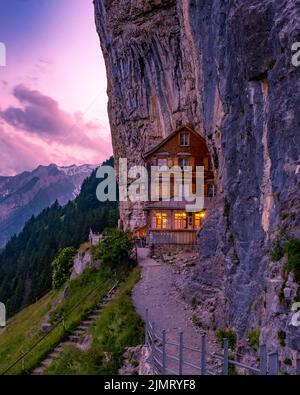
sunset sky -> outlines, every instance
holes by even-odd
[[[95,26],[92,0],[0,0],[0,42],[5,43],[7,54],[7,66],[0,69],[0,175],[10,175],[34,168],[41,164],[55,163],[61,165],[66,165],[87,163],[98,164],[112,153],[107,112],[106,75],[100,45]]]

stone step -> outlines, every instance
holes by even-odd
[[[34,369],[33,372],[34,375],[38,375],[43,373],[45,369],[43,367],[39,366],[39,367]]]
[[[86,319],[88,320],[83,321],[82,324],[88,326],[92,325],[93,323],[94,325],[94,321],[92,320]]]
[[[80,326],[79,325],[77,329],[82,331],[85,332],[86,332],[87,328],[87,326],[81,325]]]
[[[99,314],[94,314],[88,317],[89,319],[94,321],[98,319],[99,318]]]
[[[77,342],[80,340],[80,336],[76,335],[71,335],[70,334],[69,339],[72,343]]]
[[[85,334],[86,331],[82,329],[77,329],[73,331],[72,334],[73,335],[81,336],[81,335]]]
[[[59,351],[54,351],[47,356],[50,358],[55,359],[62,353]]]

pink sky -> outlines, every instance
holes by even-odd
[[[10,175],[26,170],[30,170],[42,164],[56,163],[60,165],[80,164],[85,163],[98,164],[112,154],[109,125],[107,114],[106,73],[95,25],[92,2],[88,0],[28,0],[24,3],[17,0],[0,0],[6,3],[0,11],[0,42],[6,43],[7,57],[7,67],[0,67],[0,175]],[[21,20],[16,29],[8,23],[1,28],[1,19],[10,17],[10,6]]]

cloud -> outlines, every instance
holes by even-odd
[[[81,112],[71,114],[62,110],[56,100],[24,85],[16,85],[13,90],[13,95],[17,104],[0,111],[0,146],[1,151],[0,164],[0,175],[6,167],[10,173],[25,169],[32,168],[39,164],[44,164],[48,161],[66,165],[72,163],[99,163],[111,154],[111,143],[106,130],[98,123],[86,120]]]

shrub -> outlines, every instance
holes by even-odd
[[[200,319],[194,314],[192,317],[192,321],[194,325],[200,328],[204,327],[203,326],[203,325]]]
[[[285,332],[281,330],[281,332],[280,330],[277,335],[278,337],[279,343],[283,348],[286,344],[285,342],[286,338],[286,334]]]
[[[295,280],[299,285],[300,283],[300,240],[292,239],[287,243],[285,247],[285,251],[287,254],[287,258],[288,258],[286,266],[286,270],[294,273]]]
[[[258,328],[251,331],[250,330],[248,337],[250,346],[253,350],[257,351],[259,348],[259,341],[260,335],[260,331]]]
[[[93,258],[98,259],[105,265],[114,268],[121,265],[127,264],[129,260],[129,253],[133,246],[133,240],[129,233],[119,230],[115,229],[108,232],[105,238],[93,251]]]
[[[66,281],[69,278],[73,265],[74,258],[76,253],[76,249],[72,247],[68,247],[63,249],[62,249],[54,260],[51,265],[52,267],[52,285],[53,289],[59,289]]]
[[[234,350],[236,346],[237,338],[236,340],[236,335],[233,329],[226,329],[224,330],[217,330],[216,333],[216,337],[221,347],[223,347],[224,341],[224,339],[228,339],[229,347],[230,349]]]
[[[272,247],[273,247],[271,252],[270,253],[270,254],[272,261],[279,261],[284,255],[284,249],[281,244],[279,240],[277,238],[274,242],[273,240]]]
[[[289,358],[285,358],[284,360],[284,364],[288,366],[292,366],[292,360]]]

